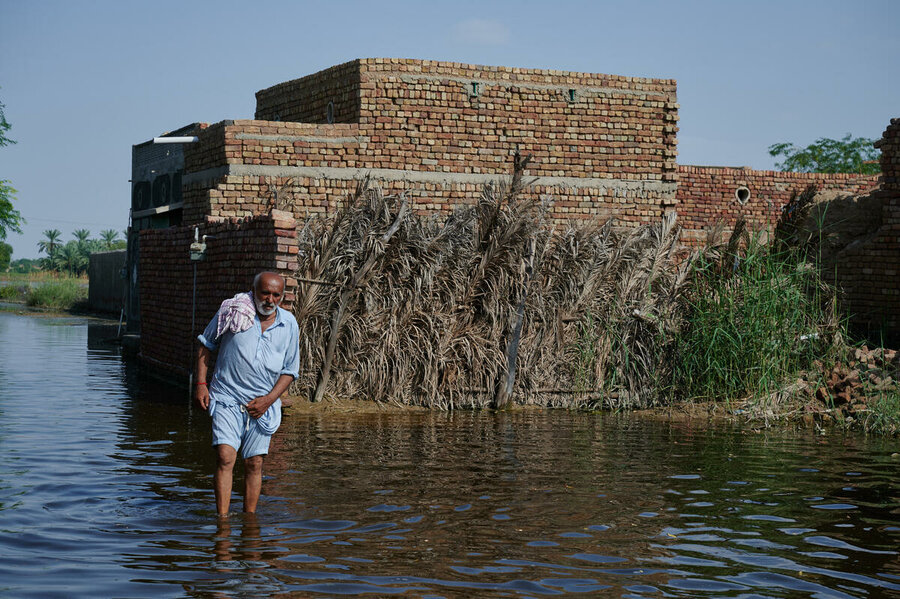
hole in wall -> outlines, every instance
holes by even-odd
[[[752,195],[748,187],[742,185],[736,188],[734,194],[736,201],[741,205],[745,205]]]
[[[479,94],[479,84],[480,83],[472,81],[470,85],[470,96],[478,96]]]
[[[329,125],[334,123],[334,104],[333,100],[328,103],[326,110],[326,121]]]
[[[576,101],[576,91],[573,87],[568,90],[567,96],[568,102],[572,103]]]

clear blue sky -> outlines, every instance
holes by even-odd
[[[19,191],[16,205],[27,221],[22,235],[10,235],[14,258],[35,257],[43,229],[58,228],[67,241],[75,228],[88,228],[96,237],[100,230],[127,228],[131,146],[191,122],[253,117],[256,90],[358,57],[405,57],[677,79],[680,105],[679,163],[773,167],[766,147],[782,140],[805,146],[820,137],[879,137],[891,118],[900,116],[900,2],[894,0],[818,1],[528,1],[267,1],[80,1],[0,0],[0,94],[16,145],[0,149],[0,179],[9,179]]]

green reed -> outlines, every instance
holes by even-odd
[[[757,239],[751,239],[743,255],[724,260],[701,257],[695,262],[691,289],[687,298],[686,325],[675,341],[674,385],[676,393],[684,397],[729,400],[747,396],[760,397],[782,386],[787,378],[812,365],[813,360],[827,352],[839,324],[834,306],[815,266],[797,259],[794,252],[774,252]]]
[[[63,310],[71,309],[77,304],[87,299],[87,289],[80,285],[78,281],[74,279],[54,281],[31,287],[26,296],[26,305],[33,307],[39,307]]]
[[[4,286],[0,286],[0,300],[19,300],[23,294],[19,286],[13,285],[6,285]]]

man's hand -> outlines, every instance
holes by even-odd
[[[276,400],[266,396],[255,397],[246,407],[248,414],[255,419],[260,418],[274,402]]]
[[[207,385],[195,385],[193,397],[198,406],[204,410],[207,410],[209,406],[209,393]]]
[[[280,375],[273,388],[267,395],[257,397],[247,404],[246,408],[248,412],[253,418],[257,419],[263,415],[271,405],[275,403],[287,389],[293,380],[293,376],[289,374]]]

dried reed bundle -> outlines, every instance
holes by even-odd
[[[569,228],[558,235],[544,218],[546,207],[537,200],[523,196],[525,161],[517,158],[512,179],[485,187],[477,205],[460,207],[444,220],[417,217],[408,211],[404,196],[384,196],[378,186],[363,181],[349,202],[332,219],[310,218],[299,234],[300,248],[298,279],[327,281],[330,285],[302,282],[294,308],[301,330],[301,359],[306,369],[292,388],[317,400],[325,396],[364,397],[381,402],[423,405],[440,408],[505,406],[508,402],[566,406],[642,407],[658,402],[659,379],[670,375],[669,348],[680,323],[680,300],[689,264],[675,257],[678,235],[673,218],[620,233],[611,222]]]

